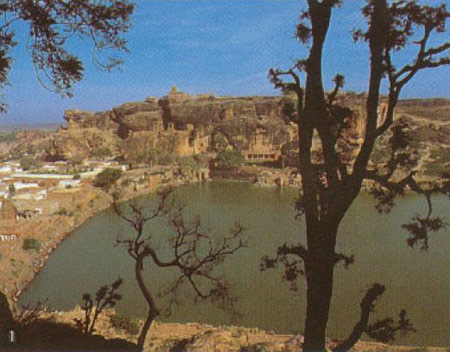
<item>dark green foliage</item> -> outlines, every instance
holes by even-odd
[[[175,160],[175,156],[174,154],[161,149],[155,148],[149,148],[149,149],[139,155],[138,160],[139,158],[139,162],[145,163],[152,166],[155,165],[168,165],[172,164]]]
[[[25,238],[23,241],[22,249],[25,250],[34,250],[39,251],[41,247],[41,244],[39,240],[32,238]]]
[[[54,213],[55,215],[66,216],[72,216],[74,215],[73,212],[69,212],[64,208],[62,208],[60,209]],[[66,188],[68,188],[67,186]]]
[[[118,301],[122,299],[122,296],[116,292],[122,284],[122,279],[118,279],[110,285],[101,286],[96,293],[94,298],[88,293],[83,294],[83,304],[82,309],[85,313],[84,319],[75,319],[76,327],[84,333],[87,334],[92,334],[95,330],[95,325],[99,316],[106,308],[115,306]]]
[[[242,155],[239,151],[228,150],[224,150],[224,151],[219,152],[214,160],[216,167],[226,169],[232,169],[238,167],[242,165],[244,161],[244,159]]]
[[[61,216],[67,215],[67,210],[64,208],[62,208],[55,212],[56,215],[63,215]]]
[[[108,70],[121,64],[121,60],[111,55],[113,51],[127,51],[126,41],[121,35],[129,30],[131,15],[134,10],[134,5],[127,0],[106,0],[64,1],[60,0],[48,1],[28,1],[6,0],[1,2],[0,11],[4,24],[0,29],[0,86],[4,87],[8,83],[7,76],[14,60],[10,55],[12,48],[18,43],[15,39],[16,34],[12,27],[13,23],[20,21],[27,26],[23,28],[28,35],[28,49],[39,79],[43,86],[65,96],[71,96],[72,85],[83,78],[84,68],[81,60],[67,49],[70,39],[75,37],[88,38],[93,44],[93,61],[99,67]],[[106,53],[106,59],[99,57],[99,53]]]
[[[94,185],[101,188],[106,192],[110,190],[110,189],[122,175],[123,171],[119,169],[107,168],[101,172],[97,175],[94,181]]]
[[[30,156],[25,156],[21,158],[20,163],[21,168],[23,168],[23,170],[28,170],[33,168],[37,166],[38,164],[35,158],[34,158]]]
[[[99,148],[95,148],[92,153],[94,157],[101,159],[103,159],[112,156],[112,154],[111,150],[107,147],[97,147]]]
[[[9,185],[8,189],[9,193],[14,194],[16,191],[14,184],[10,184],[12,185]]]
[[[179,166],[182,173],[196,172],[200,169],[200,165],[196,158],[191,156],[187,156],[181,157],[181,156],[176,158],[176,161]]]
[[[215,133],[212,137],[211,149],[214,151],[221,151],[228,147],[229,143],[228,141],[222,133]]]

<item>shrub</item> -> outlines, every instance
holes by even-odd
[[[123,172],[119,169],[107,168],[106,169],[99,173],[96,177],[94,181],[94,185],[101,188],[106,192],[108,192],[112,186],[121,177]]]
[[[121,300],[122,296],[116,292],[122,284],[122,279],[118,279],[110,285],[105,285],[99,288],[94,296],[88,293],[83,294],[82,298],[83,300],[83,304],[81,308],[85,313],[83,318],[78,318],[74,319],[77,328],[86,334],[91,334],[95,331],[95,327],[98,317],[106,308],[115,306],[117,302]]]
[[[64,216],[68,215],[67,210],[64,208],[62,208],[60,209],[53,214],[58,215]]]
[[[37,162],[35,159],[35,158],[29,156],[25,156],[20,159],[20,165],[23,170],[28,170],[32,168],[37,166]]]
[[[22,249],[25,250],[34,250],[39,251],[41,247],[41,244],[39,240],[32,238],[25,238],[23,241]]]
[[[94,148],[93,155],[94,157],[102,159],[108,157],[110,157],[112,154],[111,150],[107,147],[99,147],[95,149]]]
[[[136,335],[138,334],[140,330],[140,326],[139,321],[138,319],[122,316],[115,315],[115,316],[110,317],[110,321],[112,326],[117,330],[123,330],[129,334],[132,335]]]
[[[225,150],[218,153],[215,159],[215,163],[218,168],[231,169],[241,166],[244,161],[243,157],[239,151],[227,150]]]
[[[149,165],[170,165],[175,161],[175,157],[174,153],[169,152],[165,150],[156,148],[150,148],[139,155],[138,158],[140,162],[143,162]]]
[[[123,179],[121,183],[121,185],[125,187],[130,185],[131,183],[131,179],[126,178],[128,179]]]
[[[200,165],[199,164],[195,158],[191,156],[187,156],[183,157],[179,157],[177,158],[177,162],[183,172],[183,173],[188,172],[194,172],[199,170],[200,169]]]
[[[81,179],[81,175],[79,174],[75,174],[73,177],[74,180],[78,180]]]

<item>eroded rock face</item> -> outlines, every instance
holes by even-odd
[[[117,131],[119,125],[111,118],[114,116],[114,112],[109,111],[97,113],[93,113],[89,111],[79,110],[66,110],[64,114],[64,118],[67,122],[67,130],[76,130],[82,128],[96,128],[104,130],[113,130]]]
[[[97,148],[108,148],[113,154],[119,152],[118,143],[118,137],[115,130],[103,130],[95,127],[83,128],[73,128],[58,131],[48,142],[46,148],[46,159],[50,161],[65,160],[71,160],[75,158],[87,158],[93,154]]]
[[[110,111],[94,113],[81,110],[70,110],[65,112],[64,118],[67,122],[67,128],[61,129],[49,139],[46,149],[47,160],[68,160],[76,156],[86,158],[90,156],[93,149],[105,147],[112,151],[113,155],[126,157],[143,151],[149,148],[157,148],[183,155],[190,155],[208,150],[210,137],[221,121],[257,121],[261,124],[270,119],[283,123],[281,98],[275,97],[250,97],[246,98],[224,97],[215,97],[211,95],[191,96],[173,89],[167,96],[160,99],[150,98],[142,102],[130,102],[114,108]]]

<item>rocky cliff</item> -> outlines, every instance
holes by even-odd
[[[210,95],[191,96],[173,89],[168,95],[160,99],[149,97],[146,101],[126,103],[109,111],[95,113],[78,110],[65,111],[64,118],[67,122],[67,127],[60,129],[48,142],[46,150],[48,160],[67,160],[77,156],[87,159],[97,148],[108,148],[113,155],[129,158],[149,148],[161,149],[183,155],[190,155],[207,151],[211,144],[211,137],[217,133],[223,134],[227,144],[236,143],[237,136],[241,134],[243,127],[252,125],[254,130],[258,128],[266,129],[269,134],[272,128],[275,134],[286,125],[282,111],[282,100],[277,97],[249,97],[245,98],[227,97],[217,97]],[[274,124],[279,127],[274,129]]]
[[[201,95],[191,96],[174,88],[163,98],[150,97],[141,102],[130,102],[114,108],[109,111],[95,113],[77,110],[66,111],[64,118],[67,122],[67,127],[61,129],[47,140],[45,149],[47,160],[69,160],[75,157],[86,158],[94,155],[97,149],[107,150],[114,156],[120,156],[132,163],[136,163],[142,153],[150,149],[162,150],[180,155],[191,155],[205,152],[216,147],[230,147],[249,153],[281,153],[283,145],[296,147],[296,142],[290,143],[296,139],[296,127],[288,120],[293,115],[286,108],[289,102],[288,97],[218,97],[211,95]],[[412,146],[418,150],[419,168],[426,174],[434,176],[450,167],[450,100],[440,99],[402,100],[397,107],[395,119],[405,124]],[[351,109],[353,114],[349,120],[350,129],[348,133],[356,146],[364,131],[365,94],[346,93],[338,97],[338,103]],[[379,114],[383,114],[384,102],[382,98]],[[378,149],[383,150],[383,143]]]

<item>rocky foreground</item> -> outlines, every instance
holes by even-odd
[[[208,352],[212,351],[219,352],[301,352],[302,336],[280,335],[255,328],[230,327],[217,327],[195,323],[181,324],[155,322],[152,326],[147,338],[144,351],[149,352]],[[25,350],[65,351],[63,350],[95,350],[118,351],[134,350],[138,331],[142,322],[131,325],[118,326],[117,317],[113,309],[107,311],[99,319],[94,336],[84,335],[75,329],[74,319],[83,319],[84,312],[78,307],[70,312],[50,312],[40,316],[39,320],[32,324],[24,330],[18,341]],[[395,346],[372,342],[359,342],[352,351],[361,352],[449,352],[447,348],[431,347]],[[329,340],[328,345],[330,350],[337,341]]]

